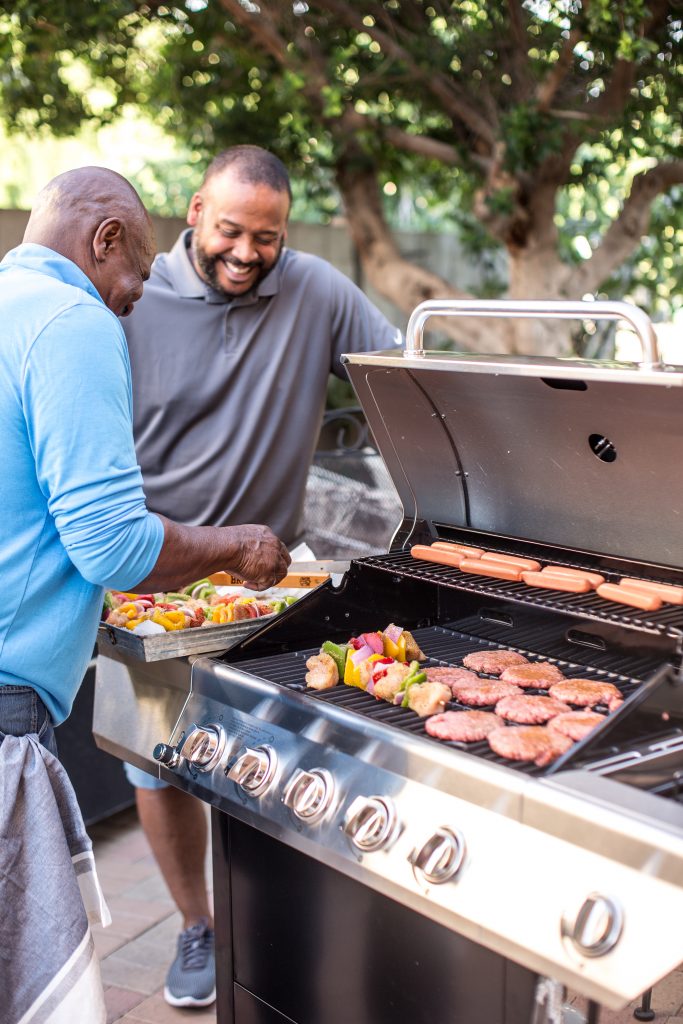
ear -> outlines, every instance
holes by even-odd
[[[121,242],[123,235],[123,226],[121,222],[118,218],[110,218],[100,223],[96,229],[93,241],[93,249],[96,261],[100,263],[110,256],[114,248]]]
[[[188,225],[195,228],[203,208],[203,202],[201,194],[197,192],[192,197],[188,209],[186,220]]]

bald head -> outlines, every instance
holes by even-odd
[[[119,315],[125,315],[142,291],[142,281],[147,279],[155,251],[154,234],[150,218],[133,186],[122,176],[111,170],[99,167],[85,167],[63,173],[51,180],[37,196],[24,236],[24,242],[42,245],[59,253],[78,265],[93,283],[108,306]],[[137,275],[140,279],[139,288],[133,286],[131,278]],[[121,306],[126,288],[132,293]],[[128,278],[127,285],[121,278]]]

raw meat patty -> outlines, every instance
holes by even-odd
[[[490,651],[477,651],[466,655],[463,659],[463,664],[466,668],[492,675],[499,675],[509,666],[528,664],[528,660],[522,655],[509,650],[492,650]]]
[[[521,695],[521,690],[517,687],[499,680],[489,680],[479,679],[477,683],[470,684],[462,683],[453,685],[453,696],[462,703],[474,706],[490,706],[506,696]]]
[[[569,679],[552,685],[549,692],[552,696],[575,705],[590,707],[600,704],[605,704],[610,710],[614,710],[622,704],[624,699],[620,690],[613,684],[584,679]]]
[[[456,684],[476,684],[480,681],[478,676],[475,673],[464,668],[452,666],[434,666],[425,669],[428,681],[433,682],[439,682],[448,685],[454,693]]]
[[[495,713],[507,720],[523,724],[534,724],[547,722],[554,716],[571,710],[568,705],[552,697],[521,694],[523,695],[506,697],[496,704]]]
[[[503,680],[525,688],[547,688],[555,682],[565,678],[562,672],[555,665],[545,662],[540,662],[519,666],[515,666],[505,669],[501,676]]]
[[[572,711],[555,716],[548,724],[548,729],[552,732],[564,735],[575,741],[581,740],[593,730],[600,722],[604,721],[606,716],[587,710],[582,711]]]
[[[514,726],[494,730],[486,737],[491,749],[500,756],[513,760],[532,761],[539,767],[546,766],[571,747],[573,741],[558,733],[552,733],[544,726]]]
[[[425,729],[428,734],[438,739],[450,741],[472,742],[482,740],[494,729],[502,727],[504,723],[498,716],[490,712],[476,711],[448,711],[441,714],[434,715],[425,722]]]

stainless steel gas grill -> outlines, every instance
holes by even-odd
[[[683,961],[683,684],[681,680],[683,605],[645,612],[589,594],[564,593],[472,574],[412,557],[411,546],[442,540],[600,573],[610,583],[625,576],[683,585],[682,371],[657,366],[656,346],[642,315],[618,304],[443,304],[426,304],[412,317],[407,352],[349,356],[348,370],[402,502],[405,513],[388,554],[356,560],[339,580],[328,582],[221,656],[140,666],[111,650],[96,701],[95,731],[99,742],[214,806],[214,872],[220,975],[218,1020],[238,1024],[385,1024],[446,1024],[468,1020],[499,1024],[561,1021],[559,990],[565,985],[608,1007],[619,1009]],[[565,676],[613,683],[625,701],[595,730],[547,767],[505,760],[486,743],[447,743],[429,737],[419,716],[344,684],[317,693],[305,688],[306,659],[326,640],[340,642],[391,622],[411,630],[431,665],[459,665],[471,651],[505,648],[558,665]],[[423,353],[420,330],[428,313],[475,313],[621,317],[634,321],[644,346],[641,366]]]

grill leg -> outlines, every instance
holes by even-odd
[[[586,1017],[587,1024],[598,1024],[600,1011],[600,1005],[594,1001],[589,999],[587,1009],[587,1019]]]
[[[642,996],[641,1001],[641,1005],[635,1009],[633,1015],[636,1020],[649,1022],[655,1019],[655,1013],[651,1008],[652,989],[650,987]]]

